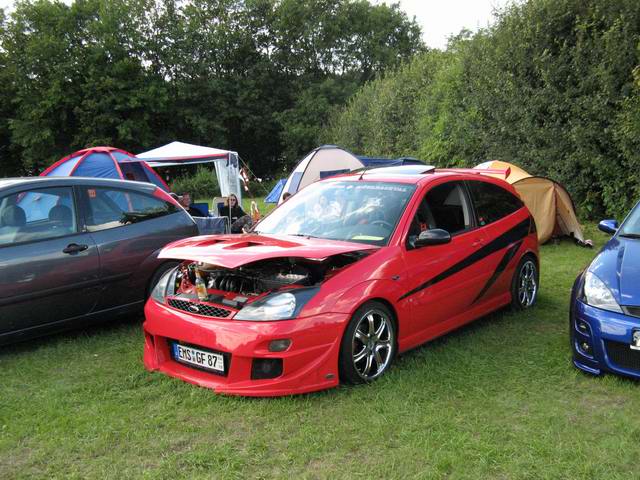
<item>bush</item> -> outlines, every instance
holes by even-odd
[[[577,0],[531,0],[522,4],[514,3],[502,10],[495,25],[472,35],[466,32],[451,40],[445,53],[427,52],[396,72],[366,85],[354,96],[343,110],[331,118],[322,138],[329,143],[337,143],[359,153],[390,156],[413,155],[437,166],[473,166],[486,160],[498,159],[520,165],[533,175],[548,176],[564,184],[572,195],[582,215],[592,217],[607,215],[621,217],[634,203],[640,193],[638,138],[640,130],[640,3],[636,0],[595,0],[588,2]]]
[[[391,157],[416,156],[420,143],[420,136],[418,130],[421,103],[417,100],[430,90],[434,75],[439,69],[446,57],[445,53],[435,50],[418,57],[412,62],[378,80],[366,84],[350,101],[347,107],[333,117],[321,137],[322,143],[336,144],[360,154]]]
[[[180,194],[184,192],[190,193],[193,200],[198,199],[210,199],[220,194],[220,190],[214,168],[199,166],[195,174],[178,178],[172,184],[172,191]]]

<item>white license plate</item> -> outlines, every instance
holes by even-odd
[[[218,372],[224,372],[224,358],[221,354],[200,350],[195,348],[173,343],[172,346],[174,360]]]

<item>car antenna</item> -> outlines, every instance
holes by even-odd
[[[366,171],[370,170],[374,167],[365,167],[360,170],[360,174],[358,178],[358,181],[362,180],[364,173],[366,173]]]

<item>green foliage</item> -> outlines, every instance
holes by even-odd
[[[425,89],[417,102],[419,143],[417,157],[423,159],[430,164],[446,166],[472,166],[484,160],[484,155],[479,144],[480,132],[484,124],[477,106],[469,101],[474,90],[468,82],[474,80],[465,74],[469,59],[483,53],[478,51],[474,52],[470,48],[482,49],[482,42],[478,39],[472,43],[467,32],[464,32],[450,42],[446,56],[434,73],[431,88]]]
[[[321,134],[323,125],[338,105],[343,105],[347,100],[357,89],[358,85],[357,81],[349,81],[345,78],[331,77],[321,82],[312,83],[297,94],[295,102],[291,107],[275,115],[283,129],[280,136],[283,145],[285,158],[292,159],[297,159],[301,153],[309,152],[318,146],[318,140]]]
[[[291,164],[317,144],[318,130],[333,109],[344,103],[357,87],[422,50],[419,27],[395,6],[374,5],[362,0],[200,0],[181,2],[174,0],[77,0],[69,5],[55,0],[21,0],[8,20],[0,17],[0,174],[37,173],[56,159],[77,149],[98,144],[116,145],[135,153],[176,139],[236,150],[261,175]]]
[[[420,142],[418,128],[420,103],[415,100],[431,89],[434,73],[438,72],[447,54],[435,50],[424,54],[412,62],[402,66],[399,70],[376,81],[370,82],[362,88],[343,110],[337,113],[331,120],[322,137],[326,143],[336,143],[359,153],[372,155],[413,156],[417,153]]]
[[[579,0],[531,0],[526,3],[509,6],[499,13],[496,25],[473,35],[464,32],[451,40],[444,54],[426,53],[396,72],[363,87],[351,100],[346,108],[332,117],[324,134],[325,139],[338,141],[359,152],[398,156],[410,153],[437,165],[472,166],[488,159],[499,159],[520,165],[534,174],[552,177],[565,184],[585,215],[621,215],[633,204],[640,192],[638,141],[640,130],[640,90],[637,67],[640,63],[640,4],[635,0],[583,2]],[[405,115],[416,116],[403,122]]]
[[[22,166],[19,157],[15,153],[15,147],[11,142],[10,119],[14,117],[15,113],[15,104],[12,99],[15,97],[15,84],[8,66],[8,59],[7,52],[0,48],[0,97],[3,101],[0,101],[0,176],[6,176],[19,174],[22,170]],[[4,35],[6,24],[4,12],[0,8],[0,36]]]
[[[635,68],[634,73],[635,82],[628,97],[623,100],[621,109],[613,128],[614,139],[620,150],[621,168],[628,173],[624,180],[624,184],[628,189],[626,193],[627,198],[626,204],[629,204],[640,196],[640,76],[640,66]],[[620,218],[624,212],[619,212]],[[622,192],[623,196],[626,192]]]
[[[171,185],[171,190],[179,194],[184,193],[190,193],[193,199],[200,198],[209,200],[214,197],[220,195],[220,191],[214,169],[210,167],[199,166],[195,174],[181,177],[175,180]]]
[[[154,141],[154,114],[162,107],[167,95],[162,84],[147,74],[132,46],[140,43],[135,20],[143,17],[149,1],[111,1],[87,0],[69,5],[57,2],[19,2],[0,40],[5,51],[7,65],[6,71],[13,79],[13,95],[10,100],[15,106],[15,112],[9,118],[11,147],[20,151],[24,173],[37,173],[53,161],[74,150],[91,145],[107,144],[135,150]]]

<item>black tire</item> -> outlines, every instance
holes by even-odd
[[[176,267],[180,264],[180,262],[170,261],[162,264],[158,267],[152,276],[147,286],[146,294],[144,299],[148,299],[155,286],[160,279],[167,271]]]
[[[352,384],[358,384],[371,382],[377,379],[388,370],[396,354],[396,326],[394,316],[387,306],[377,301],[369,301],[355,311],[346,329],[342,339],[339,358],[339,369],[341,381]]]
[[[511,285],[511,307],[515,310],[524,310],[533,306],[536,302],[539,289],[539,272],[536,260],[532,255],[526,255],[520,261],[514,273]]]

